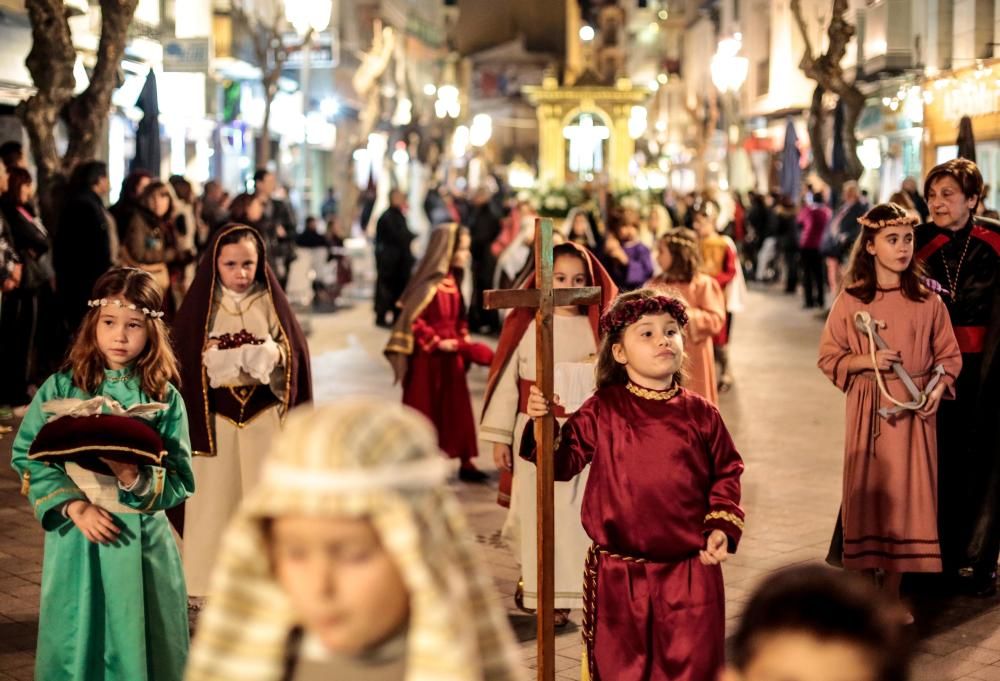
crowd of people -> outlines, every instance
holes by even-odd
[[[82,322],[95,281],[112,266],[132,266],[151,274],[163,296],[163,310],[169,323],[180,307],[194,279],[197,262],[222,227],[233,222],[253,227],[264,239],[268,262],[282,287],[286,287],[296,247],[311,248],[343,245],[338,235],[336,199],[330,194],[322,207],[326,229],[320,234],[313,216],[308,217],[302,230],[284,188],[273,172],[261,169],[253,175],[253,191],[230,196],[216,180],[206,182],[199,196],[190,181],[176,174],[163,181],[142,170],[131,172],[123,182],[118,200],[109,207],[105,204],[110,188],[107,165],[99,160],[77,165],[64,191],[57,192],[50,215],[55,216],[55,226],[43,223],[37,191],[20,143],[10,142],[0,146],[0,283],[2,289],[0,317],[0,351],[7,360],[0,367],[0,415],[23,415],[32,396],[47,376],[63,362],[68,340]]]
[[[554,310],[554,395],[544,395],[534,381],[537,352],[533,312],[517,308],[502,316],[482,305],[487,288],[534,288],[533,206],[504,190],[477,190],[469,202],[438,186],[423,206],[434,227],[417,258],[403,193],[394,190],[374,230],[376,324],[392,327],[384,351],[408,409],[365,400],[306,408],[313,395],[308,345],[283,288],[295,240],[321,238],[314,223],[300,234],[271,172],[257,172],[253,191],[228,199],[211,182],[198,200],[187,181],[130,174],[118,203],[106,210],[107,167],[89,162],[75,171],[52,235],[37,217],[31,182],[18,149],[6,147],[0,270],[3,274],[3,345],[16,399],[28,402],[13,447],[12,464],[46,537],[35,675],[44,679],[307,679],[347,673],[351,679],[517,679],[522,673],[508,623],[445,482],[456,459],[459,480],[476,484],[490,477],[475,466],[480,439],[488,442],[501,477],[497,502],[509,509],[502,530],[523,569],[514,602],[528,612],[538,607],[534,427],[538,419],[557,419],[554,492],[556,625],[581,608],[585,673],[591,681],[811,679],[808,665],[788,665],[789,651],[851,672],[851,681],[907,678],[904,627],[915,619],[900,596],[905,573],[943,574],[950,587],[983,595],[995,593],[1000,537],[996,500],[1000,491],[1000,224],[980,215],[984,184],[976,164],[959,158],[930,170],[922,187],[930,220],[921,226],[917,201],[867,205],[855,185],[835,201],[809,187],[797,207],[786,197],[751,196],[748,210],[733,196],[704,191],[644,208],[594,191],[561,222],[551,270],[556,288],[598,287],[600,299]],[[744,278],[778,281],[777,266],[802,283],[807,307],[830,305],[817,355],[819,368],[847,397],[843,496],[828,559],[882,587],[811,568],[777,575],[751,600],[725,666],[725,598],[721,566],[738,547],[745,529],[741,482],[745,464],[718,408],[719,393],[733,385],[727,358],[734,316],[746,303]],[[483,413],[474,414],[466,370],[472,363],[490,367]],[[69,348],[47,347],[44,329],[61,328]],[[188,611],[203,623],[189,655]],[[472,335],[498,333],[495,348]]]

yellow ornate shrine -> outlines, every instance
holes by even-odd
[[[539,181],[542,186],[560,186],[577,178],[567,172],[567,137],[575,121],[586,114],[608,129],[608,155],[603,171],[609,178],[612,187],[629,186],[629,163],[635,152],[635,143],[629,132],[629,121],[633,106],[642,105],[650,94],[647,89],[633,87],[628,78],[621,78],[613,85],[603,85],[588,77],[592,73],[586,73],[571,86],[561,86],[554,75],[546,75],[541,86],[526,86],[522,90],[530,102],[536,107],[539,133]]]

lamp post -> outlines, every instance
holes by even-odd
[[[311,47],[314,34],[325,30],[330,23],[333,0],[284,0],[286,18],[302,40],[302,58],[301,87],[303,94],[303,117],[308,113],[311,69]],[[312,213],[312,201],[311,154],[308,143],[308,139],[304,137],[303,148],[303,168],[304,180],[303,201],[307,216]]]
[[[748,72],[748,59],[739,55],[742,45],[742,37],[739,32],[730,37],[721,40],[711,61],[710,67],[712,80],[723,101],[723,119],[726,143],[726,157],[727,185],[730,181],[733,167],[729,152],[730,137],[729,129],[736,117],[736,96],[746,79]]]

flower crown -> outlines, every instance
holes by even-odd
[[[884,228],[905,226],[914,227],[920,222],[916,217],[908,215],[904,215],[885,220],[873,221],[864,216],[858,218],[857,222],[865,228],[873,230],[879,230]]]
[[[694,240],[682,236],[674,235],[669,235],[664,237],[667,242],[673,244],[688,248],[695,249],[698,247],[698,243]]]
[[[87,301],[88,307],[94,308],[99,307],[105,307],[111,305],[121,308],[143,313],[146,316],[152,319],[159,319],[165,315],[162,311],[151,310],[144,307],[140,308],[133,303],[125,303],[118,299],[111,300],[104,298]]]
[[[686,327],[688,320],[684,305],[679,299],[663,295],[650,297],[634,299],[613,307],[603,315],[600,321],[600,330],[603,335],[615,333],[634,323],[644,315],[666,313],[675,319],[680,327]]]

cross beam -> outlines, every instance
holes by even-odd
[[[484,292],[484,306],[489,309],[512,308],[534,309],[536,313],[536,384],[550,401],[554,390],[554,364],[553,315],[555,307],[596,304],[600,302],[602,290],[598,287],[570,288],[554,289],[552,285],[553,269],[553,231],[552,220],[536,220],[534,254],[537,289],[493,290]],[[554,619],[554,518],[553,507],[554,471],[553,461],[555,426],[555,419],[550,415],[534,422],[537,447],[537,478],[536,495],[538,600],[537,617],[537,681],[553,681],[555,677]]]

